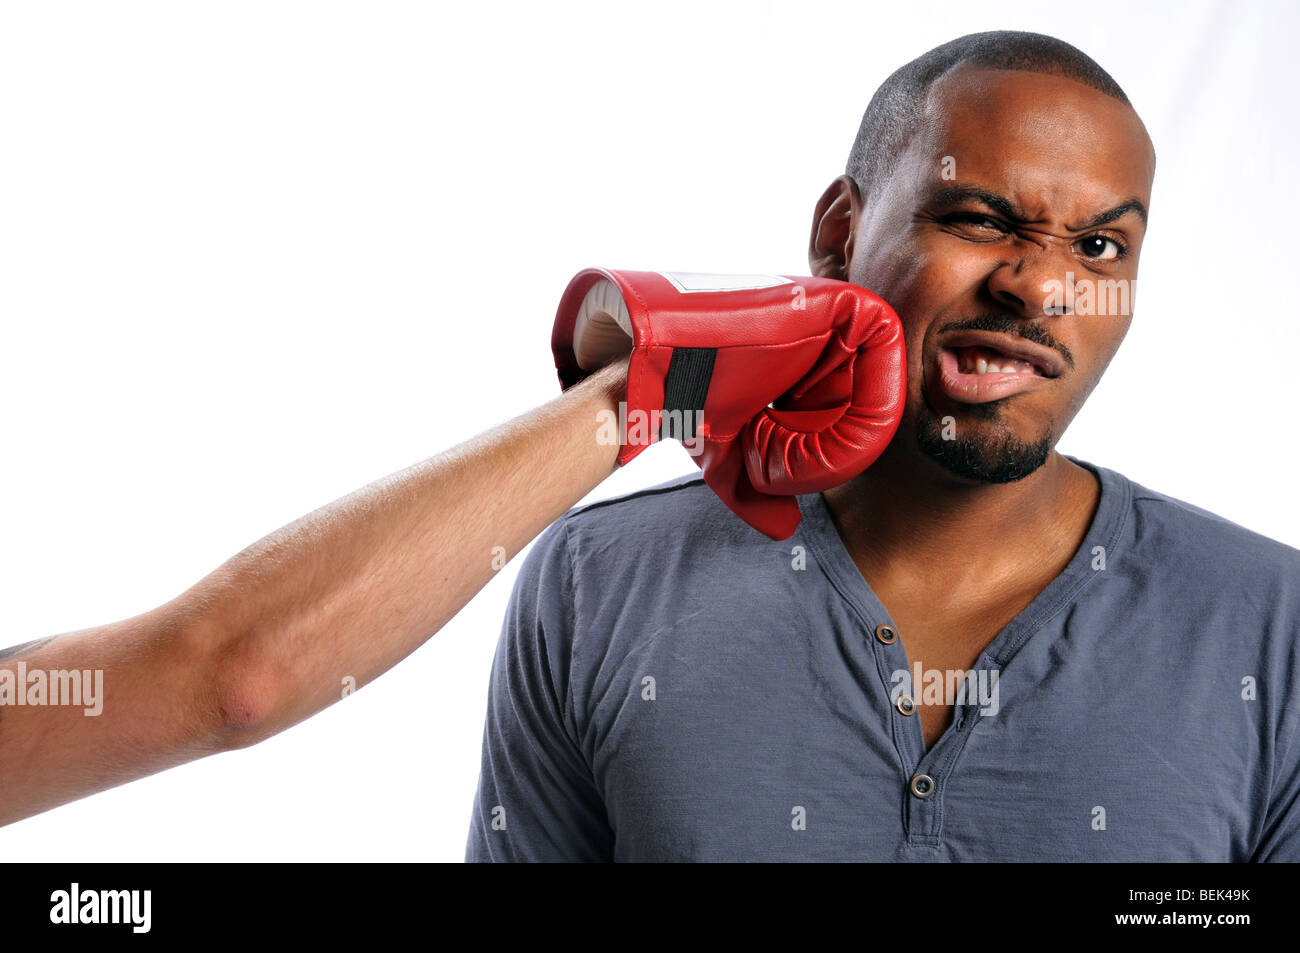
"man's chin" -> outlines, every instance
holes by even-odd
[[[1053,443],[1050,433],[1045,433],[1038,441],[1027,442],[1010,435],[964,437],[949,433],[950,439],[945,439],[944,431],[935,420],[927,415],[921,415],[917,421],[916,439],[918,450],[953,475],[969,481],[987,484],[1000,484],[1014,482],[1025,478],[1043,466],[1051,454]]]

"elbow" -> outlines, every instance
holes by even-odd
[[[221,751],[245,748],[257,743],[274,734],[277,730],[272,727],[279,697],[278,680],[266,667],[237,646],[222,653],[213,666],[209,693],[210,733],[214,746]]]
[[[152,682],[170,687],[163,701],[156,698],[149,711],[153,720],[168,719],[171,743],[188,752],[188,758],[251,746],[274,733],[270,729],[280,696],[273,668],[254,650],[257,636],[231,615],[216,610],[209,600],[177,600],[143,619],[143,642],[150,646]]]

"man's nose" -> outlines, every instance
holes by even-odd
[[[1073,257],[1066,242],[1053,239],[1046,241],[1018,241],[989,274],[987,284],[989,293],[999,304],[1028,318],[1073,314],[1074,293]]]

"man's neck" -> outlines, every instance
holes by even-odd
[[[1022,480],[1003,484],[973,484],[949,475],[935,464],[895,445],[858,478],[823,494],[847,549],[872,586],[908,579],[942,580],[946,589],[967,591],[974,599],[1003,585],[1060,572],[1078,548],[1091,523],[1101,493],[1096,476],[1054,451],[1042,468]]]

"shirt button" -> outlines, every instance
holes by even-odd
[[[923,774],[919,774],[912,779],[910,785],[911,794],[920,799],[924,799],[930,797],[934,792],[936,786],[934,781],[930,776]]]
[[[882,625],[876,627],[875,634],[876,638],[883,644],[893,644],[897,639],[897,633],[895,629],[888,625]]]
[[[905,716],[909,716],[913,714],[915,710],[915,704],[913,698],[909,695],[903,694],[897,699],[896,706],[899,712]]]

